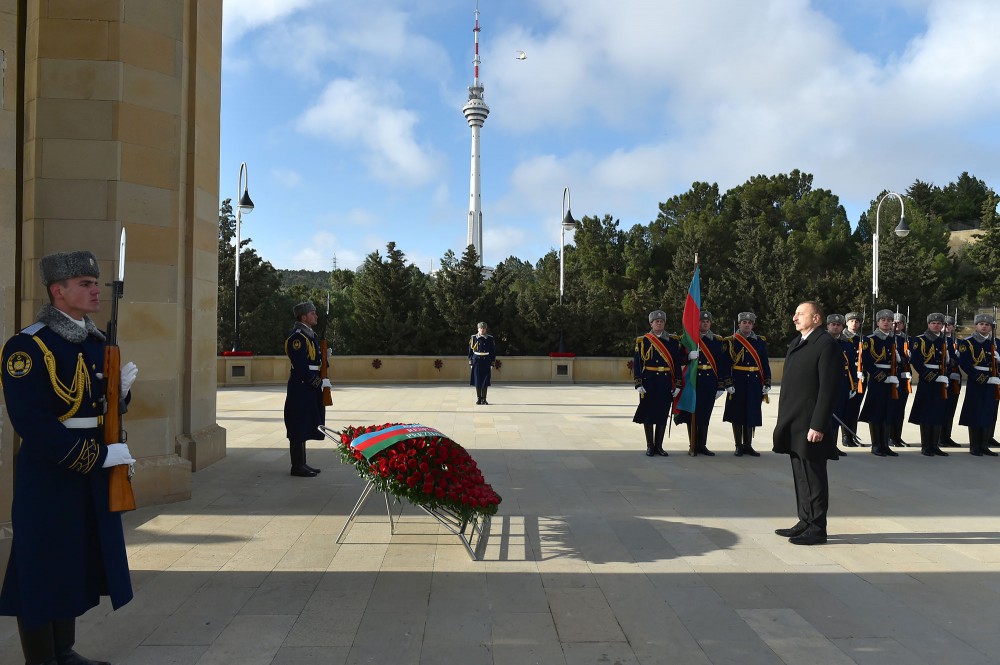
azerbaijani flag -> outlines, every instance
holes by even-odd
[[[351,448],[361,453],[369,461],[376,455],[386,449],[400,442],[408,439],[430,437],[434,436],[448,438],[436,429],[417,424],[402,424],[367,433],[352,440],[350,444]]]
[[[701,298],[700,291],[700,267],[696,265],[683,311],[681,345],[689,352],[698,349]],[[698,369],[698,361],[692,361],[688,363],[683,389],[676,402],[676,410],[694,413],[696,408],[696,384]]]

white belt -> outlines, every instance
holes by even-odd
[[[940,369],[940,366],[935,364],[924,364],[925,368],[932,369]]]
[[[891,369],[891,365],[885,364],[875,364],[876,369],[877,368],[886,369]]]
[[[489,352],[474,352],[474,355],[479,356],[486,356],[490,355]]]
[[[990,371],[991,373],[991,368],[984,367],[978,366],[974,366],[974,369],[980,371],[989,373]]]
[[[318,371],[322,368],[321,367],[320,365],[308,365],[308,369],[314,371]]]
[[[77,417],[69,418],[61,423],[67,428],[74,429],[87,429],[96,428],[101,426],[99,418],[95,416],[96,417]]]

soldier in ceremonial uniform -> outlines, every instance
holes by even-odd
[[[827,331],[836,342],[843,353],[843,374],[842,389],[838,394],[838,399],[834,406],[834,414],[839,421],[835,420],[836,426],[842,428],[842,439],[846,445],[848,441],[853,441],[853,435],[846,430],[847,404],[856,394],[856,358],[854,344],[842,336],[847,321],[844,316],[839,314],[829,314],[826,319]],[[836,452],[841,456],[847,455],[845,451],[837,448]]]
[[[736,447],[735,456],[748,455],[758,457],[759,453],[751,447],[755,428],[762,425],[762,404],[771,389],[771,372],[764,337],[753,332],[756,318],[753,312],[741,312],[738,316],[738,330],[728,340],[729,359],[732,364],[732,390],[728,396],[724,411],[724,421],[732,423]]]
[[[907,447],[909,444],[903,440],[901,434],[905,417],[906,407],[912,387],[912,376],[909,361],[911,340],[907,332],[908,321],[904,314],[896,312],[893,318],[893,328],[896,338],[896,348],[902,360],[898,366],[900,383],[899,390],[899,399],[891,401],[889,405],[890,421],[889,444],[896,447]]]
[[[700,338],[697,362],[698,370],[696,385],[696,410],[694,416],[694,453],[709,456],[716,454],[707,448],[707,435],[711,416],[716,400],[724,394],[731,383],[731,372],[726,339],[711,332],[712,318],[711,312],[703,310],[700,314],[699,328]],[[692,438],[692,416],[690,412],[680,411],[675,422],[687,424],[689,442]]]
[[[470,337],[468,355],[471,370],[470,385],[476,386],[477,398],[476,405],[488,405],[487,398],[488,388],[491,384],[491,370],[496,357],[494,338],[487,333],[488,327],[485,322],[478,322],[478,333]]]
[[[992,334],[995,323],[991,315],[981,314],[975,316],[975,332],[969,337],[958,341],[959,364],[968,377],[965,399],[958,424],[969,427],[970,453],[975,456],[998,456],[989,447],[996,425],[1000,395],[1000,357]]]
[[[847,447],[856,447],[862,444],[858,436],[858,419],[863,399],[863,384],[859,381],[864,376],[859,367],[858,361],[864,336],[861,330],[863,323],[863,314],[858,312],[850,312],[845,316],[846,328],[842,334],[842,338],[852,344],[853,349],[850,355],[853,359],[852,370],[855,379],[856,393],[848,399],[844,419],[844,423],[855,435],[845,432],[841,442]]]
[[[646,439],[646,455],[651,457],[655,455],[669,456],[662,446],[667,423],[673,406],[673,399],[680,390],[683,382],[681,368],[687,357],[676,336],[664,332],[666,315],[661,309],[649,313],[650,332],[636,339],[633,360],[633,373],[635,388],[639,394],[639,403],[632,421],[643,425]]]
[[[321,361],[320,341],[314,329],[319,319],[314,303],[303,302],[292,307],[296,321],[285,342],[285,352],[291,364],[284,407],[284,420],[289,441],[291,464],[290,475],[298,477],[315,477],[321,470],[307,465],[306,440],[323,440],[323,435],[317,427],[325,424],[325,408],[323,402],[323,389],[331,387],[329,379],[322,379],[320,375]]]
[[[944,334],[950,360],[949,374],[950,384],[948,407],[939,446],[944,447],[959,447],[958,443],[953,440],[952,434],[954,419],[961,390],[961,376],[957,348],[957,340],[955,336],[955,316],[945,315]]]
[[[105,334],[89,319],[100,307],[99,267],[95,255],[86,251],[49,254],[40,260],[40,272],[51,303],[42,306],[35,323],[16,334],[3,345],[0,378],[10,421],[22,440],[16,461],[12,511],[13,535],[9,560],[0,598],[0,614],[17,617],[22,648],[27,664],[99,664],[74,652],[76,618],[99,604],[101,596],[108,595],[115,610],[133,598],[120,513],[109,511],[109,473],[112,466],[135,463],[125,442],[103,442]],[[121,367],[120,390],[127,401],[138,370],[132,362]]]
[[[910,355],[910,366],[918,374],[919,382],[909,418],[909,422],[920,425],[921,453],[925,456],[949,456],[938,447],[947,413],[950,388],[950,356],[943,332],[945,316],[940,313],[932,313],[927,316],[927,330],[912,340]]]
[[[889,437],[891,420],[890,403],[896,401],[900,392],[899,367],[901,363],[901,357],[895,347],[895,339],[893,331],[893,311],[884,308],[876,313],[877,329],[864,339],[861,351],[864,388],[864,401],[859,417],[860,421],[868,423],[872,442],[871,454],[878,456],[898,456],[889,446]]]

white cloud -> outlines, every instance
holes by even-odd
[[[378,82],[362,79],[336,79],[327,86],[316,103],[299,118],[298,127],[303,132],[324,138],[344,146],[360,148],[362,152],[361,158],[367,165],[371,176],[383,182],[406,186],[421,185],[431,180],[435,172],[437,159],[432,151],[420,145],[415,138],[414,129],[418,122],[417,114],[398,105],[402,94],[400,88],[393,82]]]
[[[223,37],[226,42],[236,41],[249,31],[268,25],[295,13],[314,4],[317,0],[223,0]]]
[[[275,168],[271,170],[271,175],[273,179],[286,188],[294,188],[299,186],[302,182],[302,175],[296,171],[289,169]]]

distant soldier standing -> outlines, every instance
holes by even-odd
[[[698,366],[696,385],[696,410],[694,414],[694,450],[696,454],[712,456],[716,454],[707,448],[707,435],[710,421],[716,400],[724,394],[731,383],[731,374],[728,345],[724,338],[711,332],[712,314],[704,309],[700,313],[699,328],[700,338],[697,362]],[[681,411],[676,418],[676,423],[686,423],[690,442],[691,439],[692,413]]]
[[[843,337],[843,333],[846,321],[844,316],[839,314],[829,314],[826,319],[827,331],[836,342],[843,354],[843,366],[842,389],[838,394],[833,413],[839,421],[835,420],[835,429],[840,426],[843,430],[843,441],[846,442],[853,439],[853,435],[845,428],[848,401],[856,395],[855,368],[856,364],[855,347],[851,342]],[[837,448],[838,455],[847,455],[844,451]]]
[[[897,400],[900,386],[898,365],[902,362],[894,346],[893,319],[893,311],[884,308],[876,313],[877,329],[864,339],[861,353],[864,378],[864,401],[858,420],[868,423],[872,442],[871,453],[877,456],[899,456],[889,446],[890,418],[890,403]],[[892,396],[894,385],[897,393],[896,397]],[[897,355],[895,364],[893,358],[893,354]]]
[[[491,384],[491,370],[496,358],[495,343],[494,338],[487,333],[488,327],[486,322],[479,322],[477,326],[478,332],[470,337],[468,355],[471,373],[470,384],[476,386],[477,398],[476,405],[488,405],[487,398],[488,388]]]
[[[949,456],[939,448],[939,442],[947,414],[950,383],[950,359],[945,338],[942,333],[945,316],[940,313],[932,313],[927,316],[927,330],[912,340],[910,356],[910,365],[919,377],[919,382],[909,418],[909,422],[920,426],[921,452],[923,456]]]
[[[904,314],[898,312],[893,315],[893,329],[896,339],[896,349],[901,358],[897,368],[900,381],[897,400],[892,400],[889,405],[890,419],[889,445],[899,447],[907,447],[909,444],[903,440],[901,434],[905,417],[906,407],[912,387],[912,376],[909,364],[909,352],[911,340],[907,332],[908,321]]]
[[[853,360],[852,368],[858,388],[856,394],[848,399],[844,422],[856,435],[858,431],[858,419],[864,396],[862,390],[862,385],[859,380],[863,378],[863,374],[858,368],[858,360],[864,339],[861,329],[864,322],[862,313],[856,312],[850,312],[845,316],[846,322],[846,329],[841,336],[852,344],[853,350],[851,356]],[[860,445],[860,440],[855,436],[845,433],[842,442],[845,447],[856,447]]]
[[[944,334],[950,361],[949,373],[950,385],[948,407],[939,445],[941,447],[960,447],[952,438],[953,425],[962,386],[957,344],[958,341],[955,336],[955,316],[945,315]]]
[[[322,379],[320,375],[321,361],[319,340],[314,328],[318,321],[318,315],[314,303],[302,302],[292,307],[296,321],[285,342],[285,351],[291,365],[284,408],[284,420],[290,448],[291,468],[290,475],[298,477],[315,477],[321,470],[307,465],[306,440],[320,440],[324,437],[317,427],[325,424],[325,408],[323,402],[323,389],[331,386],[329,379]]]
[[[666,316],[663,310],[655,310],[649,314],[650,332],[636,339],[632,366],[635,388],[639,394],[639,403],[632,421],[643,424],[646,442],[646,455],[651,457],[655,455],[669,456],[662,446],[667,424],[673,405],[673,399],[682,387],[681,365],[686,362],[686,354],[682,349],[676,336],[664,333]]]
[[[1000,395],[1000,374],[997,369],[1000,364],[1000,358],[992,333],[994,319],[991,315],[981,314],[975,317],[975,332],[969,337],[958,341],[959,362],[968,379],[965,399],[958,424],[969,427],[970,454],[977,456],[998,456],[989,447],[996,425]]]
[[[762,404],[771,388],[771,371],[764,337],[754,333],[756,317],[753,312],[741,312],[738,316],[738,330],[727,341],[732,370],[732,393],[728,396],[724,412],[724,421],[732,423],[736,447],[735,456],[748,455],[759,458],[759,454],[752,446],[754,429],[762,425]]]

